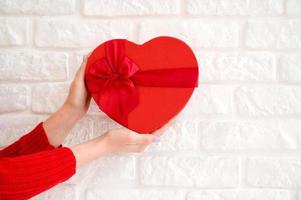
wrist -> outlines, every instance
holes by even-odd
[[[60,145],[63,141],[67,135],[68,133],[82,117],[80,114],[79,114],[74,110],[65,104],[64,105],[46,119],[43,124],[44,128],[50,143],[51,144],[56,147]]]
[[[101,155],[107,155],[112,153],[111,145],[110,145],[107,137],[106,136],[107,134],[106,133],[102,135],[98,137],[97,136],[97,141],[95,142],[97,142],[96,146],[98,147],[98,153],[99,151]]]
[[[81,111],[82,110],[76,108],[69,103],[67,102],[65,102],[61,108],[62,112],[66,113],[70,118],[72,118],[77,121],[81,119],[85,114],[85,113]]]
[[[87,163],[92,161],[98,159],[103,156],[106,156],[108,153],[106,146],[105,139],[101,136],[85,142],[71,147],[71,149],[75,155],[77,167],[84,165]]]

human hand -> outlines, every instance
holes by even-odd
[[[85,58],[83,62],[80,67],[76,73],[74,80],[73,80],[69,89],[69,93],[63,105],[54,113],[44,121],[43,126],[46,132],[49,141],[53,146],[58,147],[64,140],[67,136],[69,132],[74,126],[77,122],[77,121],[81,119],[87,111],[90,103],[91,98],[88,94],[85,85],[84,76],[85,78],[85,70],[88,54]]]
[[[101,136],[104,141],[105,146],[107,155],[108,154],[113,153],[120,153],[125,152],[123,153],[137,152],[135,153],[143,152],[147,147],[149,145],[161,136],[166,130],[169,127],[173,120],[170,120],[170,121],[159,129],[155,131],[150,134],[140,134],[126,128],[119,128],[110,130],[102,136]]]
[[[73,80],[70,86],[68,95],[63,106],[68,108],[74,112],[71,113],[76,113],[79,117],[80,118],[84,116],[87,111],[89,107],[91,98],[87,91],[86,87],[85,86],[85,71],[87,60],[87,58],[91,55],[89,54],[84,57],[84,58],[82,63],[80,67],[77,71]]]

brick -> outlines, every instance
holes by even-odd
[[[0,86],[0,113],[8,112],[21,111],[26,110],[28,106],[27,105],[27,98],[28,90],[26,86],[16,85],[7,85],[3,84],[1,85]]]
[[[232,16],[238,15],[245,16],[259,16],[257,15],[266,16],[272,16],[279,15],[283,13],[284,7],[283,9],[284,1],[282,0],[275,1],[263,0],[255,0],[251,1],[245,0],[188,0],[185,5],[186,5],[186,12],[191,15],[212,15],[225,16],[223,15]]]
[[[226,53],[222,53],[217,55],[216,73],[218,77],[219,75],[218,80],[251,81],[255,81],[276,80],[276,73],[275,58],[272,54],[266,53],[250,53],[246,54]]]
[[[216,64],[216,53],[210,53],[202,51],[196,51],[194,52],[197,59],[199,70],[199,82],[200,84],[209,81],[220,79],[220,75],[218,74],[221,73],[217,71]]]
[[[288,0],[287,3],[286,8],[287,6],[287,14],[292,15],[301,15],[301,5],[299,0]]]
[[[172,122],[172,123],[167,129],[164,134],[160,137],[160,141],[151,144],[146,150],[146,152],[169,152],[180,151],[197,150],[197,149],[199,145],[199,135],[198,124],[196,120],[176,120]]]
[[[298,140],[299,136],[298,136],[301,130],[300,120],[292,120],[286,119],[288,120],[270,120],[248,121],[244,121],[241,125],[241,147],[248,149],[268,149],[272,150],[287,149],[297,149],[299,146]]]
[[[200,135],[201,148],[208,149],[238,149],[240,148],[241,140],[241,135],[240,126],[239,122],[227,121],[200,121],[199,130],[201,137]]]
[[[109,117],[104,114],[101,116],[95,116],[93,119],[94,124],[93,122],[94,137],[99,136],[111,129],[119,128],[123,126],[119,124],[113,120]]]
[[[231,22],[225,23],[226,22],[214,21],[190,20],[184,19],[186,20],[161,20],[160,22],[152,21],[146,21],[141,24],[139,31],[139,40],[142,44],[147,41],[151,38],[164,35],[173,36],[181,39],[194,48],[233,48],[238,47],[239,43],[240,23]]]
[[[99,189],[99,186],[103,186],[115,184],[126,185],[132,185],[137,182],[136,167],[136,159],[134,155],[128,154],[114,154],[110,155],[103,156],[92,162],[86,165],[79,168],[76,174],[66,181],[65,183],[69,184],[80,185],[89,185],[89,189]]]
[[[34,128],[40,121],[44,119],[45,118],[41,116],[25,115],[11,115],[9,116],[3,115],[1,116],[0,117],[0,125],[1,129],[0,134],[0,147],[4,147],[10,144],[18,139],[22,136],[34,129]]]
[[[228,115],[233,113],[233,95],[234,87],[230,86],[213,85],[205,84],[201,84],[195,90],[184,109],[181,112],[179,119],[197,119],[201,116],[216,115]]]
[[[247,181],[251,186],[262,187],[279,187],[284,188],[297,187],[301,186],[301,158],[263,158],[257,157],[259,158],[252,158],[248,159],[247,166]]]
[[[180,12],[179,4],[180,4],[179,0],[166,0],[162,2],[157,0],[153,1],[137,0],[126,0],[122,1],[116,0],[86,0],[84,4],[84,8],[83,13],[89,16],[119,16],[142,15],[161,15],[176,14]]]
[[[25,51],[21,51],[19,52],[0,52],[0,80],[24,80],[39,81],[43,80],[52,81],[67,80],[67,62],[68,56],[63,53],[45,53]]]
[[[68,94],[69,88],[69,84],[65,83],[43,83],[35,85],[34,85],[32,89],[32,98],[31,102],[32,102],[31,108],[33,112],[40,113],[52,113],[54,112],[62,106]]]
[[[249,22],[247,29],[246,36],[246,47],[254,49],[267,49],[271,48],[282,49],[301,49],[301,32],[299,31],[301,27],[301,20],[281,20],[275,21],[253,21]]]
[[[87,189],[86,195],[83,199],[96,200],[100,199],[105,200],[121,200],[119,199],[128,200],[155,200],[153,199],[160,200],[184,200],[184,194],[182,191],[174,190],[158,190],[152,189],[154,190],[140,189],[120,189],[116,188],[112,189],[98,189],[100,188],[90,189],[91,188]]]
[[[294,195],[289,190],[275,189],[240,189],[238,190],[204,190],[193,192],[189,192],[187,196],[186,200],[197,200],[201,199],[212,200],[253,200],[257,199],[264,200],[292,200],[294,199]]]
[[[77,144],[82,143],[88,140],[93,138],[93,120],[89,117],[85,117],[81,119],[81,120],[77,122],[75,126],[71,129],[69,134],[64,142],[64,145],[67,146],[72,146]]]
[[[235,102],[238,114],[248,116],[270,116],[275,115],[275,116],[295,114],[301,114],[301,100],[300,102],[301,88],[298,86],[288,86],[280,85],[278,86],[242,86],[237,88],[234,92],[234,102]]]
[[[42,47],[62,47],[66,48],[83,47],[96,47],[101,43],[113,38],[126,38],[130,40],[133,39],[133,30],[134,24],[128,21],[110,21],[102,20],[86,22],[77,20],[72,21],[70,20],[42,20],[37,23],[37,27],[35,41],[35,45]]]
[[[0,14],[16,14],[23,15],[21,14],[38,15],[52,15],[69,14],[73,13],[75,9],[75,2],[72,0],[42,0],[44,1],[38,0],[25,0],[21,1],[17,0],[2,0],[0,3]]]
[[[43,192],[36,196],[31,199],[36,200],[46,200],[44,199],[50,200],[54,200],[58,199],[63,200],[78,199],[77,186],[73,185],[64,184],[60,184],[48,190]]]
[[[131,155],[109,155],[111,156],[106,156],[99,159],[89,164],[89,173],[86,182],[87,185],[88,183],[90,188],[98,188],[102,185],[113,184],[124,184],[128,185],[136,183],[136,158]]]
[[[0,20],[0,46],[15,45],[22,45],[26,44],[27,30],[27,24],[28,24],[27,20],[19,18],[3,18],[1,19]]]
[[[276,59],[274,55],[269,53],[211,53],[196,51],[196,55],[198,62],[200,73],[200,83],[204,82],[223,81],[270,81],[276,79],[276,66],[275,61]]]
[[[297,149],[299,145],[299,133],[301,129],[300,121],[296,120],[245,120],[241,121],[201,121],[199,129],[201,134],[201,144],[202,148],[208,149],[233,150],[239,150],[244,149],[248,150],[255,149],[271,150],[288,149]]]
[[[140,173],[141,183],[144,185],[169,186],[181,186],[212,187],[218,187],[216,188],[225,187],[236,187],[238,183],[238,164],[237,159],[230,157],[206,156],[142,156],[140,162]]]
[[[295,82],[301,82],[301,54],[288,54],[280,57],[279,68],[279,76],[280,80],[284,81]]]
[[[90,170],[90,165],[88,164],[83,166],[82,166],[77,169],[76,170],[76,174],[75,174],[67,180],[64,183],[72,185],[83,185],[88,184],[88,181],[91,181],[90,174],[89,168]]]

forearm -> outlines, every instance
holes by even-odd
[[[56,112],[47,119],[44,123],[44,127],[47,133],[49,141],[53,146],[58,147],[63,141],[67,137],[68,133],[72,128],[78,120],[80,120],[88,110],[91,98],[88,94],[85,85],[85,71],[87,56],[84,61],[76,73],[76,75],[70,86],[68,95],[62,107]]]
[[[67,136],[69,131],[73,128],[76,123],[76,122],[80,120],[83,114],[76,110],[72,108],[72,107],[65,103],[61,108],[44,121],[43,126],[45,130],[50,144],[56,147],[58,147],[64,140]]]
[[[97,159],[110,153],[110,150],[105,138],[104,134],[103,136],[98,137],[88,141],[74,146],[70,148],[74,155],[76,159],[76,166],[77,168],[90,162]]]

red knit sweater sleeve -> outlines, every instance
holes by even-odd
[[[15,200],[28,199],[54,186],[59,183],[63,182],[72,176],[76,173],[76,161],[73,152],[67,147],[61,147],[56,148],[50,145],[42,125],[42,123],[40,123],[30,132],[19,139],[19,140],[0,151],[0,200]]]
[[[46,150],[55,149],[55,147],[50,144],[47,137],[45,130],[43,126],[43,122],[40,122],[39,124],[35,126],[35,128],[28,133],[23,136],[18,140],[2,150],[0,150],[0,157],[5,157],[9,156],[10,157],[21,155],[32,154],[30,153],[38,152],[42,150]]]

